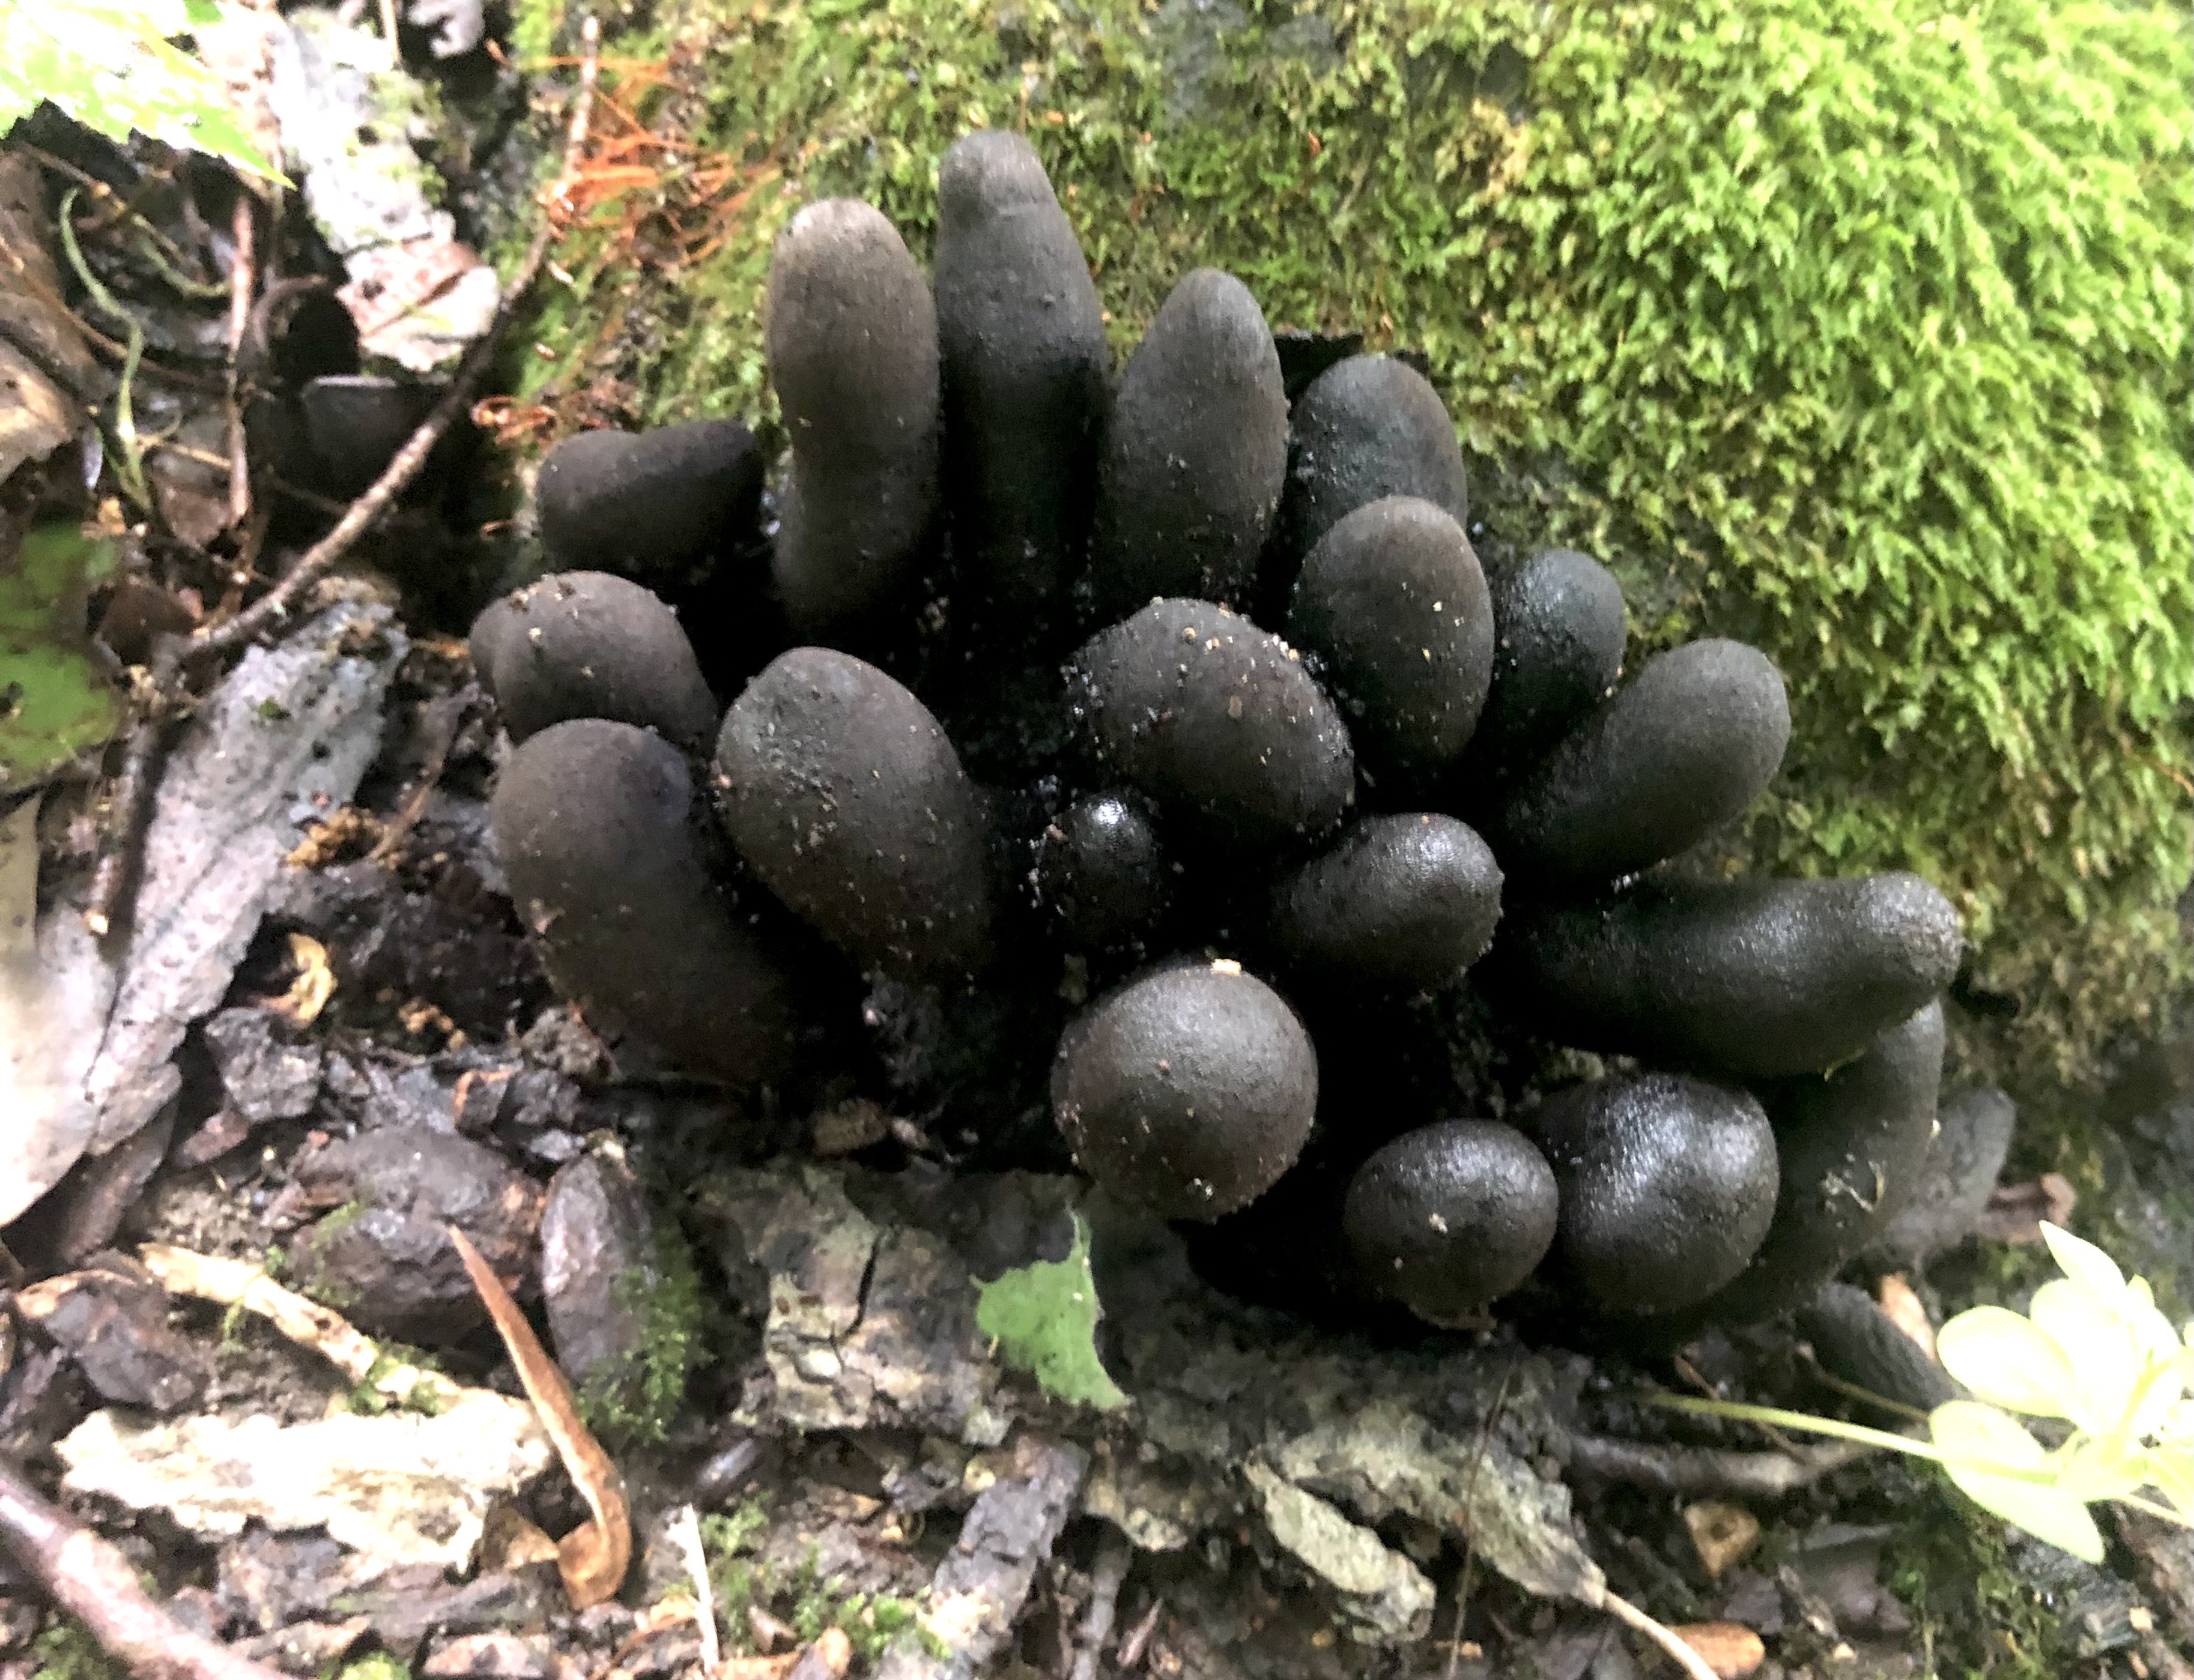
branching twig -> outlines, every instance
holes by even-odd
[[[185,1628],[146,1594],[135,1571],[118,1550],[38,1495],[10,1460],[0,1455],[0,1546],[63,1608],[78,1618],[104,1649],[123,1662],[140,1680],[282,1680],[276,1671],[237,1655],[221,1644]]]
[[[159,737],[191,670],[243,647],[284,622],[303,598],[398,500],[457,419],[469,410],[473,389],[491,365],[497,343],[525,303],[558,234],[562,206],[583,149],[599,71],[600,24],[590,16],[582,27],[585,54],[562,171],[548,193],[543,222],[506,289],[492,323],[468,351],[448,390],[376,481],[267,594],[229,620],[200,628],[183,646],[175,667],[154,672],[154,691],[129,748],[116,797],[116,825],[95,876],[83,919],[95,937],[105,937],[121,919],[123,893],[149,811]]]
[[[1720,1680],[1698,1652],[1671,1630],[1612,1591],[1603,1592],[1603,1606],[1613,1617],[1648,1637],[1694,1680]]]

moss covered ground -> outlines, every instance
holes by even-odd
[[[874,199],[927,251],[939,153],[973,126],[1025,129],[1078,226],[1123,354],[1180,272],[1208,262],[1241,274],[1278,324],[1349,331],[1425,352],[1471,453],[1489,556],[1565,541],[1600,554],[1626,582],[1640,651],[1706,633],[1755,640],[1789,676],[1797,728],[1783,773],[1737,843],[1754,864],[1806,874],[1914,867],[1953,893],[1977,947],[1968,991],[2016,1001],[2018,1020],[1973,1053],[2027,1092],[2059,1084],[2185,978],[2188,955],[2173,906],[2189,876],[2194,758],[2194,35],[2185,8],[2000,0],[1960,9],[1874,0],[1695,0],[1679,5],[1410,0],[1408,3],[929,0],[666,0],[664,11],[612,11],[607,84],[617,106],[688,149],[635,148],[617,109],[596,123],[610,160],[589,192],[604,231],[573,241],[522,384],[566,420],[582,410],[649,423],[708,413],[768,416],[758,314],[771,240],[801,201],[836,192]],[[537,60],[569,48],[562,0],[524,0],[519,44]]]

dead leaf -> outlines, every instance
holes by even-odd
[[[702,1674],[713,1676],[722,1657],[717,1632],[712,1582],[709,1574],[696,1508],[689,1503],[676,1510],[666,1526],[666,1537],[678,1551],[694,1590],[693,1616],[699,1639]]]
[[[284,995],[268,1001],[268,1007],[301,1029],[310,1025],[322,1012],[337,988],[325,946],[307,935],[292,932],[288,937],[290,957],[300,971]]]
[[[1987,1240],[2021,1245],[2036,1243],[2042,1240],[2041,1224],[2045,1221],[2062,1226],[2067,1224],[2076,1201],[2076,1192],[2063,1175],[2048,1172],[2030,1184],[1998,1186],[1990,1195],[1979,1224],[1979,1234]]]
[[[1674,1626],[1669,1631],[1695,1651],[1720,1680],[1745,1680],[1761,1666],[1766,1655],[1763,1642],[1755,1631],[1734,1622]]]
[[[1934,1334],[1927,1310],[1902,1273],[1886,1274],[1878,1285],[1877,1303],[1887,1317],[1933,1360],[1936,1357]]]
[[[1750,1552],[1760,1536],[1760,1523],[1749,1511],[1738,1505],[1716,1501],[1701,1501],[1686,1507],[1683,1513],[1686,1529],[1702,1563],[1710,1578],[1716,1580]]]
[[[517,1569],[559,1558],[559,1550],[555,1540],[507,1503],[492,1507],[485,1517],[477,1568],[482,1574]]]
[[[499,1332],[545,1431],[594,1517],[559,1542],[559,1568],[573,1608],[583,1610],[612,1597],[622,1585],[631,1560],[632,1541],[629,1516],[619,1478],[609,1458],[578,1416],[569,1382],[545,1351],[508,1291],[469,1240],[454,1225],[448,1232],[484,1304]]]

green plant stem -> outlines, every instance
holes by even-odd
[[[158,244],[148,240],[141,240],[138,248],[140,253],[162,280],[179,294],[195,300],[227,301],[232,289],[227,282],[215,283],[195,280],[181,272],[161,251]]]
[[[1763,1424],[1828,1436],[1885,1448],[1939,1464],[2040,1486],[2055,1486],[2059,1477],[2054,1471],[2009,1466],[1949,1453],[1904,1436],[1859,1425],[1774,1408],[1674,1396],[1653,1396],[1651,1402],[1668,1409]]]
[[[133,382],[144,348],[143,330],[134,316],[125,312],[89,267],[83,256],[74,230],[72,213],[80,189],[72,186],[62,198],[57,218],[61,243],[72,270],[96,306],[127,330],[125,356],[115,398],[115,416],[112,429],[118,456],[118,476],[125,492],[140,508],[151,507],[144,476],[142,449],[134,424]]]

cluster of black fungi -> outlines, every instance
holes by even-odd
[[[1437,1325],[1480,1322],[1487,1302],[1551,1295],[1617,1323],[1756,1320],[1808,1299],[1893,1213],[1930,1144],[1961,926],[1946,898],[1913,874],[1760,880],[1664,865],[1733,823],[1778,771],[1790,728],[1782,675],[1752,647],[1705,639],[1656,655],[1624,680],[1625,602],[1608,570],[1575,551],[1519,553],[1487,576],[1468,537],[1465,467],[1451,417],[1415,364],[1275,335],[1239,280],[1206,268],[1179,282],[1115,383],[1090,271],[1034,151],[1015,134],[978,131],[941,161],[933,289],[889,221],[860,201],[812,203],[782,233],[767,282],[766,351],[790,449],[768,495],[753,436],[729,421],[572,437],[543,463],[536,505],[552,573],[486,609],[471,646],[514,743],[492,804],[501,861],[554,985],[589,1014],[698,1073],[748,1088],[784,1078],[834,972],[876,1020],[893,998],[984,1023],[985,1082],[1037,1098],[1020,1124],[1102,1184],[1264,1271],[1376,1310],[1397,1302]],[[1516,1041],[1635,1059],[1489,1119],[1487,1054]]]

